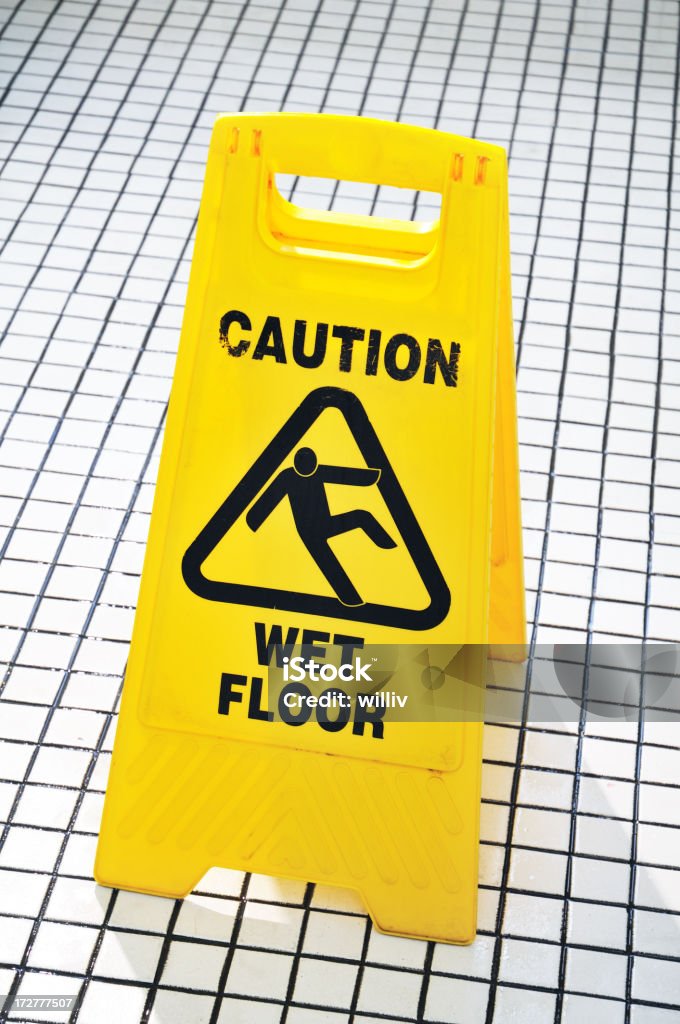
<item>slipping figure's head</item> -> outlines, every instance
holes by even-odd
[[[294,457],[294,467],[298,475],[305,477],[310,476],[315,472],[318,462],[316,454],[313,449],[306,447],[301,447],[296,453]]]

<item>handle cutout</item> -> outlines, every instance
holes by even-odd
[[[266,212],[267,226],[275,242],[286,251],[300,254],[365,259],[403,266],[422,262],[433,252],[437,244],[442,196],[438,193],[337,179],[303,177],[279,173],[268,177]]]
[[[277,173],[275,177],[275,183],[281,197],[295,205],[306,209],[382,218],[430,225],[440,217],[442,193],[422,191],[415,189],[320,177],[311,177]]]

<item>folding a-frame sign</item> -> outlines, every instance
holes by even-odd
[[[481,750],[481,722],[379,722],[318,707],[283,722],[267,705],[268,665],[298,644],[322,660],[327,646],[340,646],[350,660],[367,644],[522,644],[524,617],[509,264],[506,158],[499,148],[432,130],[359,118],[279,114],[220,116],[212,138],[184,321],[96,866],[101,884],[173,896],[185,895],[215,865],[351,887],[360,892],[378,929],[456,943],[470,941],[475,933]],[[276,186],[277,172],[388,185],[441,193],[441,218],[430,224],[303,210],[283,200]]]

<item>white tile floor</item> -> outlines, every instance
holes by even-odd
[[[0,264],[0,548],[0,814],[0,992],[84,994],[71,1019],[90,1024],[147,1020],[155,1024],[307,1024],[363,1022],[672,1024],[680,1019],[680,727],[601,726],[585,719],[569,728],[490,726],[486,737],[479,939],[465,950],[386,938],[373,932],[352,894],[215,870],[185,904],[96,888],[90,877],[116,707],[127,651],[210,129],[218,111],[287,109],[357,113],[432,125],[505,145],[511,157],[511,215],[528,608],[535,641],[680,640],[680,212],[677,145],[679,9],[676,0],[185,0],[0,0]],[[409,217],[431,207],[432,198],[344,186],[333,192],[319,182],[297,186],[297,200]]]

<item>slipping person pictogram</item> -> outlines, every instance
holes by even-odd
[[[315,451],[308,447],[300,447],[295,454],[293,467],[282,470],[255,502],[246,515],[246,522],[253,531],[257,531],[284,497],[288,497],[298,535],[342,604],[351,607],[364,605],[363,600],[328,543],[330,538],[358,529],[363,530],[376,546],[385,549],[394,548],[398,545],[370,512],[360,509],[334,515],[330,511],[325,484],[336,484],[352,486],[368,486],[379,483],[381,469],[349,467],[319,464]]]
[[[347,390],[328,386],[313,390],[296,407],[211,516],[184,553],[180,570],[189,590],[202,599],[369,623],[411,630],[428,629],[442,621],[450,610],[451,594],[402,487],[359,398]],[[332,592],[326,594],[270,586],[265,558],[257,559],[258,574],[254,580],[212,578],[207,560],[241,519],[255,532],[286,496],[292,512],[285,511]],[[425,588],[427,604],[420,595],[412,605],[401,592],[401,575],[390,593],[392,605],[361,598],[361,582],[356,586],[328,544],[331,538],[360,528],[378,548],[403,548]],[[309,429],[331,410],[340,415],[356,444],[360,458],[359,466],[321,465],[313,448],[304,445]],[[359,508],[337,516],[331,514],[325,485],[375,486],[390,517],[392,538],[369,511]]]

